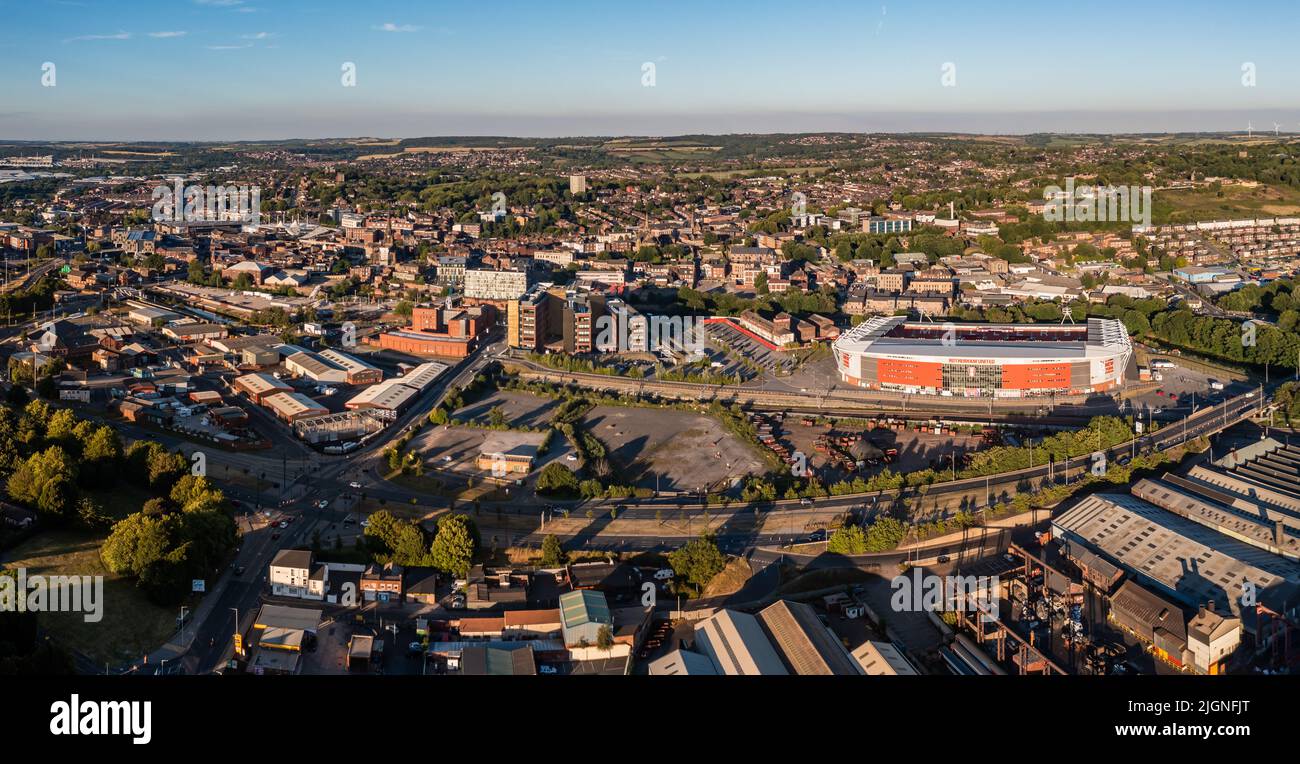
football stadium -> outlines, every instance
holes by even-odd
[[[1121,386],[1133,349],[1126,329],[1119,320],[1090,318],[1086,324],[961,324],[912,321],[903,316],[872,317],[840,337],[833,345],[840,377],[848,384],[866,389],[949,396],[1015,398],[1109,391]]]

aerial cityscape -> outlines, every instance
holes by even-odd
[[[476,29],[465,9],[200,0],[139,8],[0,5],[17,34],[0,49],[0,243],[0,674],[186,687],[170,677],[264,677],[203,680],[247,698],[260,685],[367,676],[375,693],[398,677],[420,678],[454,699],[459,676],[527,676],[549,688],[589,675],[663,686],[659,676],[869,677],[1058,676],[1050,684],[1134,675],[1201,677],[1205,696],[1234,675],[1281,683],[1300,663],[1300,141],[1292,49],[1271,29],[1252,34],[1226,22],[1223,39],[1261,52],[1224,62],[1189,61],[1163,38],[1150,44],[1186,68],[1153,73],[1149,103],[1085,83],[1068,99],[1026,74],[1020,101],[1005,91],[1006,55],[937,35],[925,63],[845,74],[878,97],[829,105],[844,83],[817,66],[846,53],[829,45],[789,80],[763,61],[747,74],[690,30],[656,48],[670,26],[657,17],[581,65],[556,43],[520,49],[590,15],[585,42],[639,24],[634,13],[578,4],[549,16],[512,2]],[[911,6],[850,9],[834,2],[808,11],[847,15],[878,57],[916,43],[914,24],[965,24],[965,9],[944,20]],[[701,9],[699,24],[735,23],[738,35],[787,33],[779,12]],[[50,734],[81,734],[102,709],[75,696],[50,708]],[[480,55],[500,68],[448,74],[446,61],[497,31]],[[150,55],[169,61],[189,50],[195,72],[135,74]],[[1150,697],[1126,697],[1125,714],[1160,714],[1161,679]],[[425,55],[437,72],[397,70]],[[147,712],[133,742],[151,741]]]

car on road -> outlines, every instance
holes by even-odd
[[[241,577],[245,572],[245,566],[238,566],[234,568],[234,575],[237,577]]]
[[[271,537],[272,541],[281,539],[280,538],[280,534],[278,533],[273,533]]]
[[[358,489],[362,488],[362,484],[358,481],[351,481],[348,486],[353,489]]]
[[[317,502],[317,507],[321,509],[326,509],[329,505],[329,500],[323,499]]]
[[[822,541],[826,540],[827,533],[825,529],[819,529],[811,533],[809,537],[811,541]]]
[[[802,498],[800,501],[800,506],[813,506],[813,501],[809,498]]]
[[[408,650],[411,655],[418,655],[424,652],[424,647],[422,642],[414,641],[408,644]]]
[[[367,518],[362,520],[361,519],[360,526],[364,528],[369,527],[371,521]]]
[[[571,453],[566,455],[566,457],[565,457],[567,461],[577,461],[577,456]]]
[[[279,522],[277,527],[281,529],[286,529],[289,524],[289,520],[283,520]]]
[[[948,563],[952,559],[947,555],[939,555],[937,558],[937,563],[942,564]]]
[[[538,671],[542,674],[553,675],[558,674],[558,670],[554,666],[548,665],[543,664],[538,666]]]
[[[672,568],[664,568],[656,571],[654,574],[654,579],[661,581],[671,580],[676,575]]]

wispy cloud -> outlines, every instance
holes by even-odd
[[[157,32],[151,32],[147,33],[150,38],[174,38],[186,36],[188,33],[185,31],[159,31]]]
[[[422,27],[416,25],[402,24],[401,25],[389,22],[372,28],[377,31],[388,32],[407,33],[419,31]]]
[[[211,45],[205,46],[207,50],[217,51],[221,51],[245,49],[253,47],[251,43],[238,45]]]
[[[241,35],[241,39],[250,40],[262,40],[271,38],[277,35],[273,33],[263,31],[255,33]]]
[[[90,41],[101,40],[126,40],[131,39],[131,33],[127,32],[119,32],[114,34],[90,35],[83,35],[65,39],[64,42]]]
[[[194,0],[194,4],[214,7],[231,7],[243,5],[246,0]]]

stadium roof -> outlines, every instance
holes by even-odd
[[[938,359],[968,356],[972,357],[1052,361],[1101,357],[1128,350],[1132,347],[1122,323],[1112,319],[1089,319],[1087,326],[1067,324],[986,324],[913,322],[903,316],[882,316],[869,319],[841,336],[834,344],[835,351],[866,353],[878,355],[928,357]],[[1024,335],[1041,335],[1041,339],[1026,339]],[[1057,334],[1071,335],[1067,338],[1053,339]],[[919,333],[929,333],[937,336],[914,336]],[[998,333],[1013,335],[999,338]]]

